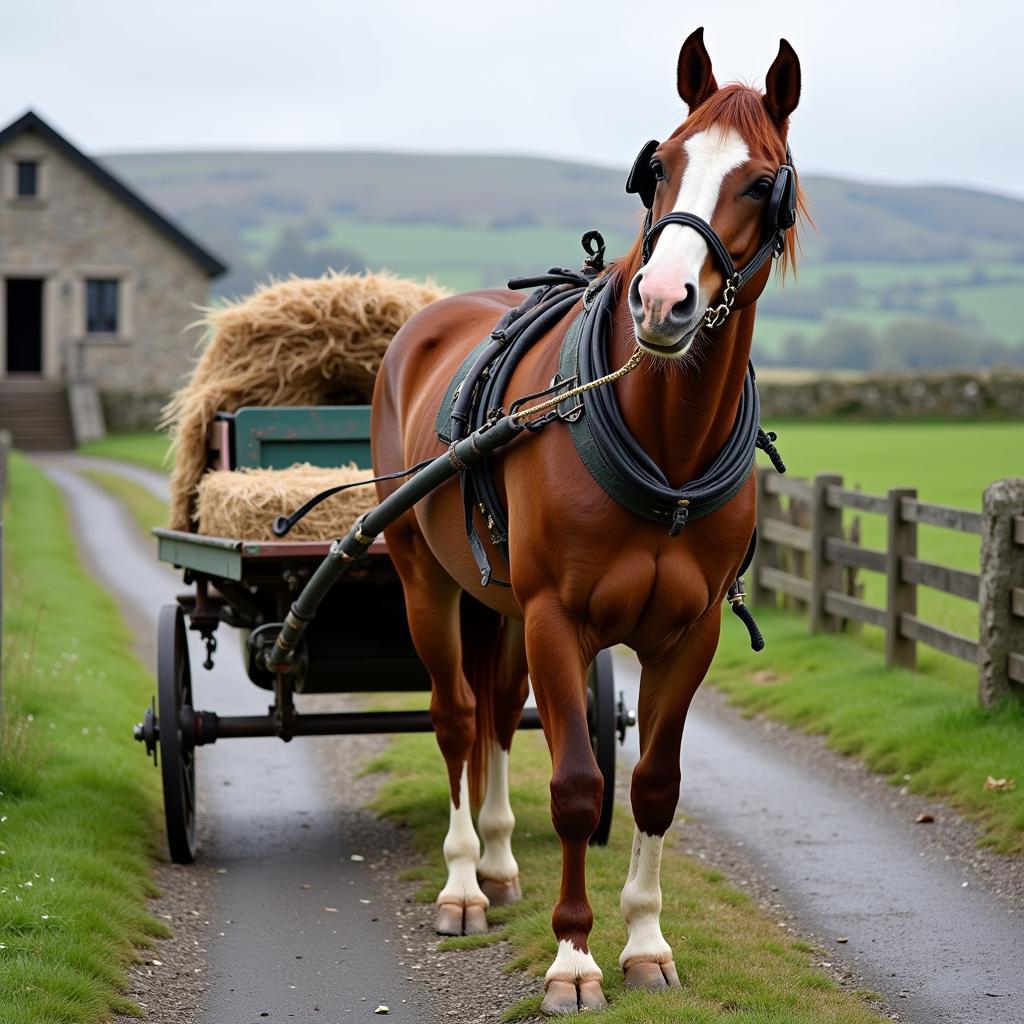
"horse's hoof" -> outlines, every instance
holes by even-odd
[[[476,905],[464,906],[453,903],[441,903],[437,908],[435,919],[435,930],[438,935],[455,936],[479,934],[487,931],[486,911],[483,906]]]
[[[579,1011],[599,1010],[608,1005],[603,993],[601,982],[596,980],[585,981],[579,982]]]
[[[464,935],[470,935],[486,933],[488,930],[485,907],[477,905],[466,906],[464,913],[463,929]]]
[[[508,881],[497,880],[482,878],[480,884],[484,894],[488,897],[491,906],[500,906],[519,902],[522,897],[521,888],[518,878]]]
[[[547,983],[545,995],[541,1005],[541,1012],[547,1016],[565,1015],[600,1009],[607,1005],[599,979],[575,983],[553,980]]]
[[[651,991],[659,991],[667,989],[680,987],[680,983],[674,963],[670,961],[663,963],[646,961],[635,961],[626,967],[624,983],[627,988]]]

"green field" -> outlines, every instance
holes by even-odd
[[[102,456],[136,463],[159,472],[169,471],[169,441],[165,435],[154,432],[139,432],[135,433],[111,434],[99,441],[87,443],[80,449],[86,454]]]
[[[116,1012],[140,1016],[143,1011],[123,998],[127,965],[166,928],[147,914],[147,897],[153,895],[150,867],[159,834],[157,776],[131,743],[131,728],[152,691],[152,681],[131,650],[131,639],[112,600],[80,565],[61,497],[41,472],[15,453],[11,463],[11,496],[5,517],[4,714],[0,722],[0,1020],[14,1024],[93,1024]]]

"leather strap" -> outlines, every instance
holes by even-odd
[[[783,231],[776,231],[765,240],[751,259],[741,270],[737,270],[729,252],[718,234],[710,224],[702,218],[689,212],[670,212],[651,225],[645,225],[643,258],[645,265],[650,258],[651,241],[664,227],[673,224],[694,229],[703,237],[717,261],[727,282],[731,280],[737,292],[770,260],[782,251]]]

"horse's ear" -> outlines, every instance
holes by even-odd
[[[767,74],[766,85],[765,105],[771,117],[777,124],[782,125],[797,106],[799,101],[801,88],[801,75],[799,58],[787,40],[781,39],[778,53]]]
[[[711,61],[703,41],[703,27],[695,30],[684,42],[680,51],[677,69],[677,85],[679,94],[691,112],[705,102],[718,88],[712,69]]]

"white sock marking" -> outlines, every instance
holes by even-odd
[[[451,903],[463,906],[478,905],[486,908],[490,903],[477,882],[477,864],[480,858],[480,843],[473,825],[470,804],[467,769],[464,763],[460,780],[460,799],[458,809],[451,800],[449,828],[442,847],[448,871],[447,883],[437,897],[436,904]]]
[[[509,754],[495,741],[490,752],[485,799],[481,807],[478,820],[479,830],[484,842],[484,851],[477,868],[480,877],[496,881],[510,882],[518,878],[518,865],[512,852],[511,839],[515,824],[515,819],[510,803],[508,785],[508,772]]]
[[[689,138],[682,144],[688,160],[673,211],[694,213],[710,223],[718,202],[725,176],[749,158],[749,150],[742,136],[734,129],[716,125]],[[702,235],[692,228],[668,224],[660,233],[647,267],[653,269],[669,264],[686,268],[699,275],[708,254],[708,246]]]
[[[556,957],[545,976],[545,983],[555,980],[573,983],[579,981],[602,980],[603,973],[590,953],[577,949],[569,940],[560,940]]]
[[[660,868],[664,837],[648,835],[635,828],[629,873],[621,894],[620,907],[628,926],[628,941],[619,958],[620,967],[636,957],[664,963],[672,960],[672,951],[662,934],[659,921],[662,904],[660,881]]]

